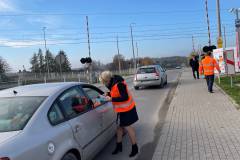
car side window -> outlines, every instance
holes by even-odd
[[[94,107],[97,107],[102,105],[106,103],[107,101],[103,98],[102,94],[105,93],[101,91],[101,90],[94,87],[87,86],[83,86],[82,88],[84,91],[92,101],[94,105]]]
[[[59,105],[55,102],[52,106],[48,113],[48,118],[50,122],[52,125],[56,125],[64,121],[64,117],[60,109]]]
[[[73,118],[92,109],[92,106],[88,102],[84,102],[84,98],[87,101],[87,98],[81,90],[77,87],[73,87],[62,94],[59,98],[59,103],[60,103],[63,110],[67,117],[68,118]]]

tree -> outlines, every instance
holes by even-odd
[[[126,60],[124,56],[121,54],[118,55],[117,53],[115,56],[114,54],[113,61],[113,62],[106,65],[106,67],[110,70],[114,71],[118,71],[119,69],[119,60],[120,62],[121,70],[124,70],[129,69],[129,68],[131,64],[128,64],[133,60]]]
[[[39,48],[38,55],[39,69],[40,74],[46,71],[45,69],[44,58],[41,48],[40,50]]]
[[[3,74],[10,70],[8,63],[1,57],[0,58],[0,74]]]
[[[6,72],[10,70],[8,63],[1,57],[0,58],[0,81],[8,81],[8,77],[5,75]]]
[[[38,59],[38,55],[35,53],[34,53],[32,58],[31,58],[30,62],[32,66],[31,68],[30,68],[32,72],[36,73],[40,72],[39,63]]]
[[[146,57],[144,58],[140,61],[141,65],[145,65],[143,66],[148,65],[153,65],[154,64],[154,60],[153,59],[149,57]]]
[[[54,55],[48,50],[46,51],[45,60],[45,67],[47,71],[47,63],[48,61],[49,71],[50,72],[56,72],[57,71],[57,67]]]
[[[120,54],[118,55],[117,53],[115,56],[114,54],[113,61],[113,67],[112,65],[113,68],[111,69],[115,70],[119,70],[119,60],[120,62],[121,68],[122,70],[122,66],[125,60],[124,56]]]
[[[91,64],[92,66],[92,71],[100,71],[104,70],[104,65],[99,61],[97,61],[93,60]]]
[[[65,56],[64,57],[65,60],[63,64],[62,62],[61,69],[62,67],[62,72],[67,72],[71,71],[71,65],[66,54],[63,50],[60,50],[58,54],[59,55]],[[57,70],[60,71],[60,69]],[[60,68],[59,66],[58,68]]]

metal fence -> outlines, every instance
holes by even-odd
[[[0,90],[3,89],[10,88],[16,86],[41,83],[62,82],[83,82],[90,83],[90,77],[88,73],[86,72],[69,72],[60,74],[58,73],[51,73],[50,72],[49,77],[47,73],[38,73],[26,72],[22,72],[20,73],[10,74],[6,75],[10,78],[9,79],[7,82],[0,82]],[[117,71],[113,71],[113,74],[117,74],[119,75],[126,76],[134,74],[134,69],[129,69],[127,70],[122,70],[121,72]],[[99,76],[101,72],[102,71],[94,71],[92,74],[92,83],[99,83]]]

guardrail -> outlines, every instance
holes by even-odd
[[[27,81],[27,83],[20,83],[18,80],[18,82],[16,81],[12,82],[14,81],[10,82],[0,82],[0,90],[11,88],[22,85],[35,84],[40,83],[46,83],[44,82],[45,81],[39,80],[35,80],[37,81],[31,80],[33,81]],[[133,75],[129,75],[131,76],[123,76],[126,81],[129,82],[130,79],[133,78]],[[95,81],[94,85],[99,86],[97,87],[103,86],[98,80],[97,78],[97,81]],[[85,83],[89,82],[85,79],[84,81],[83,79],[79,81],[79,79],[75,79],[75,81],[83,82],[87,82]],[[55,80],[56,81],[51,81],[45,82],[47,83],[50,82],[65,82],[63,81]],[[71,82],[69,81],[65,81],[66,82]],[[72,81],[74,81],[73,78]]]

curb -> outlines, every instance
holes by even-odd
[[[220,90],[221,93],[229,99],[231,103],[235,106],[237,110],[240,110],[240,105],[237,104],[234,99],[227,94],[221,87],[216,84],[214,84],[215,87]]]

